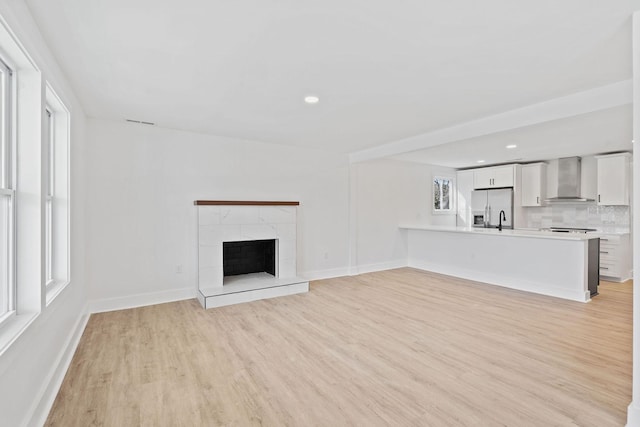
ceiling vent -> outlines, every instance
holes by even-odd
[[[155,125],[155,123],[143,121],[128,119],[124,119],[128,122],[132,123],[148,125],[153,126]]]

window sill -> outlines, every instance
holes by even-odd
[[[38,313],[26,313],[19,315],[15,315],[6,320],[0,327],[0,357],[8,349],[38,316]]]
[[[70,282],[69,281],[61,282],[54,282],[47,284],[46,290],[46,307],[48,307],[53,300],[63,291]]]

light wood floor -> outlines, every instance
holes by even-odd
[[[588,304],[567,301],[406,269],[312,282],[310,293],[205,311],[193,300],[92,315],[46,424],[50,426],[242,426],[255,425],[278,426],[412,425],[431,426],[624,426],[627,406],[631,399],[632,284],[602,283],[600,295]]]

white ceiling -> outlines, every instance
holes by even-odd
[[[91,117],[120,120],[127,118],[153,122],[160,126],[297,146],[324,148],[349,153],[459,123],[631,78],[631,12],[640,8],[640,0],[562,0],[515,1],[511,0],[389,1],[373,0],[230,0],[25,0],[42,32]],[[302,102],[306,94],[318,94],[321,103],[310,107]]]
[[[579,156],[619,151],[630,151],[632,147],[632,105],[627,105],[560,120],[551,121],[495,134],[439,145],[426,149],[393,156],[393,158],[400,160],[440,165],[455,168],[478,167],[494,164],[537,161],[577,155]],[[516,144],[517,148],[507,149],[506,145]],[[481,165],[477,160],[485,160]]]

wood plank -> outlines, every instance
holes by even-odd
[[[298,201],[233,201],[211,200],[195,200],[194,205],[204,206],[211,205],[239,206],[297,206],[301,203]]]
[[[585,304],[493,286],[406,268],[313,282],[309,293],[204,311],[196,300],[192,300],[92,315],[46,424],[50,426],[87,425],[446,425],[608,426],[623,425],[631,397],[632,283],[602,283],[599,296]]]

